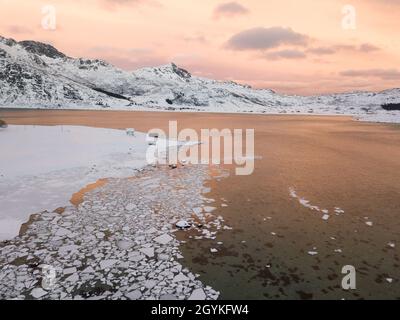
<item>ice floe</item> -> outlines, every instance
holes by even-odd
[[[188,300],[205,300],[206,298],[206,296],[203,290],[204,289],[194,289]]]
[[[49,293],[41,288],[36,288],[31,291],[32,298],[33,297],[37,299],[42,297],[48,294]]]
[[[323,220],[328,221],[330,217],[330,215],[328,214],[324,214],[322,217]]]
[[[164,235],[161,235],[155,238],[154,241],[159,243],[160,244],[164,245],[173,240],[173,238],[167,234],[162,234]]]
[[[322,213],[322,218],[324,221],[328,221],[330,217],[329,210],[327,209],[323,209],[316,205],[310,204],[312,203],[308,200],[304,198],[299,196],[296,191],[293,187],[289,188],[289,196],[297,200],[302,206],[311,210],[314,211]],[[343,214],[345,211],[339,207],[335,207],[333,211],[337,215]]]
[[[191,224],[188,222],[184,220],[181,220],[176,223],[176,227],[180,229],[186,229],[191,227]]]

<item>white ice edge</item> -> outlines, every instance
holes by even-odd
[[[322,218],[324,221],[328,221],[330,217],[330,212],[333,211],[333,213],[337,215],[344,214],[345,212],[344,210],[339,207],[336,207],[332,210],[324,209],[319,207],[319,206],[311,204],[311,201],[299,196],[296,191],[293,187],[289,188],[289,196],[295,199],[304,207],[311,210],[312,211],[314,211],[318,212],[322,214]]]

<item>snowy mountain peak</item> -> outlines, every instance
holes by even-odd
[[[56,58],[64,58],[68,57],[64,54],[60,52],[54,47],[48,44],[43,43],[35,41],[21,41],[17,43],[19,44],[27,51],[31,53],[36,54],[40,56],[44,56],[55,59]]]
[[[112,108],[119,109],[209,111],[230,112],[347,114],[362,115],[378,114],[384,117],[393,115],[382,108],[382,104],[400,104],[400,89],[392,89],[379,92],[357,92],[307,97],[278,94],[268,89],[256,89],[231,81],[220,81],[194,76],[186,70],[173,63],[157,67],[147,67],[132,72],[124,71],[102,60],[69,57],[50,45],[35,41],[21,41],[0,37],[0,107],[59,108]]]
[[[151,76],[173,78],[177,79],[178,78],[185,80],[190,79],[192,76],[188,71],[182,68],[178,67],[175,63],[171,62],[171,63],[164,65],[163,65],[156,67],[148,67],[142,68],[134,72],[136,74],[139,76]]]
[[[160,73],[164,75],[174,74],[179,76],[180,78],[187,79],[191,78],[192,76],[188,71],[182,68],[178,67],[175,63],[171,62],[171,63],[157,67],[151,67],[148,69],[153,69],[153,72]]]
[[[400,96],[400,88],[391,88],[393,89],[388,89],[378,92],[381,94],[396,94]]]
[[[176,64],[172,63],[171,62],[171,67],[173,72],[177,74],[179,76],[183,78],[187,79],[191,78],[191,74],[186,70],[182,68],[179,68]]]
[[[13,46],[13,45],[17,44],[17,40],[16,42],[15,40],[10,38],[6,38],[0,35],[0,43],[3,43],[9,46]]]

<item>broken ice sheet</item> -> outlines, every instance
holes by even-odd
[[[164,235],[161,235],[155,238],[154,241],[164,245],[171,241],[172,239],[173,241],[173,238],[167,234],[162,234]]]
[[[34,290],[34,296],[53,299],[161,299],[161,297],[175,297],[179,299],[217,299],[219,293],[204,285],[188,270],[184,270],[178,259],[183,258],[178,248],[179,243],[173,236],[174,224],[170,222],[182,220],[191,221],[193,207],[200,207],[203,199],[199,197],[199,187],[207,176],[207,169],[199,167],[187,168],[181,172],[185,177],[185,193],[174,193],[176,180],[169,179],[168,172],[150,171],[146,176],[157,176],[160,182],[156,184],[151,181],[144,186],[141,179],[112,179],[105,185],[92,191],[85,196],[85,201],[77,207],[70,205],[62,215],[53,212],[43,213],[29,225],[26,235],[18,242],[12,241],[4,247],[0,247],[0,255],[12,261],[16,245],[21,255],[25,255],[29,252],[34,252],[42,257],[53,257],[59,263],[57,284],[65,288],[62,292],[47,294],[42,291]],[[33,297],[30,293],[38,284],[29,272],[25,274],[28,291],[18,286],[0,287],[0,296],[11,297],[26,294],[28,298]],[[117,292],[107,290],[98,295],[93,293],[95,281],[100,281],[113,288],[118,288]],[[12,273],[7,274],[0,264],[0,278],[5,282],[13,283]],[[216,217],[215,221],[205,224],[210,228],[220,224],[223,218]],[[134,214],[125,210],[129,203],[135,204]],[[208,230],[207,235],[213,238],[217,237],[215,230]],[[154,207],[154,201],[158,201],[157,212],[148,208]],[[80,287],[88,288],[83,296]],[[165,193],[166,186],[172,187]],[[62,231],[57,235],[57,229]]]

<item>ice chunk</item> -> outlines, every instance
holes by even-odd
[[[154,257],[154,248],[143,248],[138,250],[143,253],[147,256],[150,257]]]
[[[63,274],[67,275],[68,274],[72,274],[76,272],[77,272],[77,268],[75,267],[70,267],[72,268],[67,268],[63,270]]]
[[[159,243],[163,245],[167,244],[168,243],[172,240],[173,240],[173,238],[167,234],[164,234],[159,236],[155,238],[154,237],[154,241]]]
[[[119,261],[115,259],[107,259],[109,260],[104,260],[100,262],[100,268],[103,270],[111,267],[117,263]]]
[[[133,243],[129,241],[123,240],[119,241],[117,243],[118,248],[122,250],[126,250],[130,249],[133,245]]]
[[[193,291],[188,299],[189,300],[204,300],[206,299],[206,295],[203,290],[204,289],[198,288]]]
[[[324,214],[322,218],[324,221],[328,221],[330,217],[329,214]]]
[[[186,229],[191,227],[191,224],[184,220],[181,220],[176,223],[176,227],[182,229]]]
[[[124,295],[130,300],[138,300],[142,295],[140,291],[139,290],[135,290],[133,291],[132,291]]]
[[[57,236],[63,237],[64,236],[71,234],[71,231],[65,228],[62,228],[62,227],[58,229],[55,234]]]
[[[180,273],[174,277],[172,281],[175,282],[188,281],[189,279],[188,277],[181,273]]]
[[[36,299],[40,298],[48,294],[49,293],[41,288],[36,288],[31,291],[32,298],[33,296]]]

